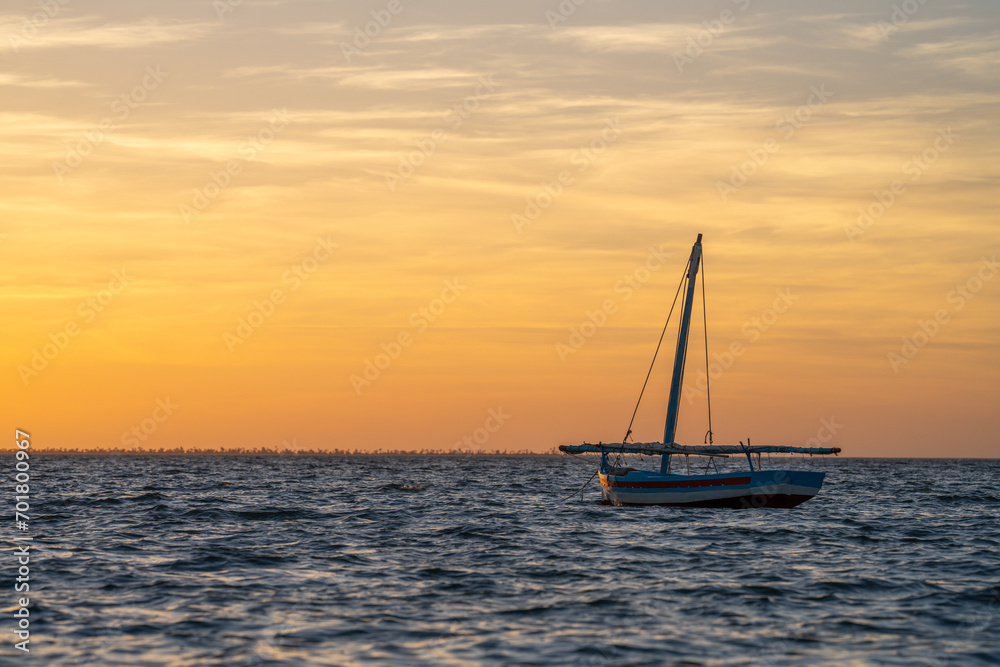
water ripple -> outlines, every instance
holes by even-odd
[[[614,665],[994,665],[1000,663],[1000,462],[795,459],[795,467],[828,471],[827,484],[818,497],[792,511],[606,507],[596,503],[594,489],[563,502],[589,475],[585,466],[564,458],[484,457],[46,457],[35,464],[37,582],[32,583],[33,650],[46,665],[446,665],[450,664],[607,666]]]

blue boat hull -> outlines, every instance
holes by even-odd
[[[702,475],[670,475],[638,470],[616,475],[612,469],[600,471],[600,479],[605,502],[622,506],[640,506],[647,505],[732,508],[736,509],[762,507],[787,508],[794,507],[812,498],[821,488],[826,473],[809,471],[773,470]]]

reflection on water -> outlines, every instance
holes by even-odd
[[[794,510],[733,510],[604,507],[594,486],[564,502],[593,472],[576,460],[542,457],[110,457],[48,456],[33,464],[35,474],[37,579],[32,586],[32,656],[48,665],[343,665],[362,662],[397,665],[488,664],[551,665],[838,665],[842,664],[989,665],[1000,663],[1000,461],[773,460],[771,464],[829,472],[819,496]]]

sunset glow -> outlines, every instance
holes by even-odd
[[[995,3],[922,4],[910,15],[890,3],[705,3],[375,1],[367,3],[221,1],[150,6],[107,2],[8,6],[0,17],[0,171],[2,177],[3,404],[17,427],[32,431],[33,448],[247,448],[548,450],[562,443],[621,441],[696,234],[703,233],[715,442],[833,443],[850,456],[997,456],[1000,280],[997,184],[1000,180],[1000,17]],[[701,305],[695,311],[678,441],[700,444],[707,430]],[[661,439],[674,331],[671,325],[634,431],[640,442]]]

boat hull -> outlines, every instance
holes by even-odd
[[[809,471],[774,470],[706,475],[668,475],[635,470],[619,476],[601,470],[600,479],[605,502],[621,506],[643,506],[647,505],[730,508],[738,509],[763,507],[784,508],[794,507],[812,498],[821,488],[826,473]]]

